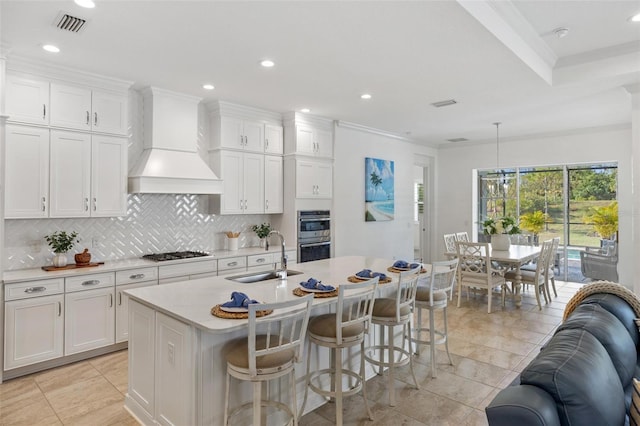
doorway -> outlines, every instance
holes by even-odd
[[[429,194],[431,193],[430,186],[430,160],[426,157],[416,156],[413,172],[413,256],[415,261],[429,263],[431,260],[430,230],[433,226],[429,212],[431,207]]]

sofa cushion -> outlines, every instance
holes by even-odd
[[[534,360],[521,372],[521,383],[540,387],[552,395],[556,403],[561,425],[624,425],[626,412],[623,388],[615,368],[604,346],[590,333],[583,329],[565,329],[557,332]]]
[[[596,337],[606,350],[617,372],[623,387],[627,387],[630,383],[634,375],[637,361],[637,351],[634,343],[623,324],[619,321],[617,317],[597,304],[582,304],[578,306],[564,323],[559,326],[558,331],[569,329],[584,329]]]
[[[621,298],[612,294],[606,293],[597,293],[586,297],[580,304],[597,304],[617,317],[627,330],[634,343],[637,346],[640,341],[640,336],[638,329],[634,320],[637,316],[634,312],[630,305]]]

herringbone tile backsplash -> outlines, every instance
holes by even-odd
[[[86,246],[92,254],[92,260],[116,260],[142,256],[142,254],[182,250],[198,250],[208,252],[225,248],[225,231],[241,231],[239,247],[257,246],[259,241],[250,229],[253,224],[269,221],[268,215],[242,215],[220,216],[207,214],[207,196],[168,194],[128,194],[128,216],[113,218],[48,219],[5,220],[5,270],[12,270],[50,265],[53,254],[43,237],[58,230],[77,231],[81,241],[74,246],[73,252],[81,251]],[[69,253],[69,262],[74,259]]]

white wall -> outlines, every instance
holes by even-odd
[[[334,141],[334,192],[332,218],[335,230],[333,239],[335,256],[360,255],[413,260],[413,190],[415,153],[435,157],[436,150],[361,129],[339,125],[335,127]],[[365,157],[370,157],[394,161],[395,181],[395,217],[393,221],[365,222],[365,202],[364,198],[365,182]]]
[[[618,163],[618,184],[620,252],[619,271],[620,282],[631,286],[634,281],[632,271],[633,260],[632,221],[631,215],[633,201],[631,187],[632,172],[631,151],[631,129],[628,125],[614,128],[603,128],[560,135],[534,137],[500,141],[500,167],[540,166],[614,161]],[[465,230],[472,233],[476,219],[473,215],[474,184],[472,175],[474,169],[496,168],[496,149],[495,142],[482,145],[450,147],[440,149],[438,156],[438,171],[437,209],[436,214],[439,220],[436,236]],[[438,241],[438,253],[442,253],[444,249],[443,241]]]

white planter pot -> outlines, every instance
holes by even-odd
[[[508,251],[510,247],[510,239],[508,234],[496,234],[491,236],[491,244],[493,250],[504,251]]]
[[[58,253],[54,255],[53,260],[53,266],[58,267],[65,267],[67,264],[67,258],[66,253]]]

